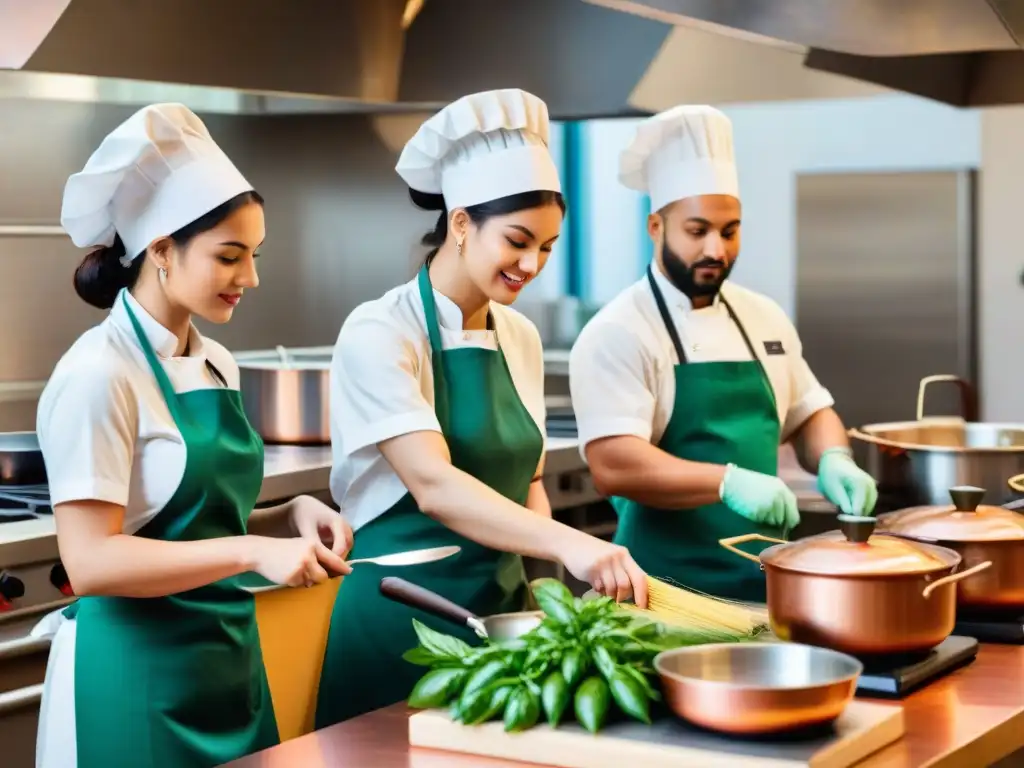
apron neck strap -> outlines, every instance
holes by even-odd
[[[442,347],[436,305],[429,276],[428,265],[424,264],[421,268],[418,275],[418,286],[425,313],[425,322],[429,337],[432,353],[438,354],[442,353]]]
[[[135,332],[145,357],[157,381],[160,390],[175,422],[179,422],[179,411],[177,405],[177,395],[145,332],[129,304],[125,290],[121,296],[123,306]]]
[[[672,320],[662,294],[655,280],[653,272],[653,265],[649,265],[647,272],[648,281],[659,312],[677,355],[680,364],[684,364],[688,362],[674,322]]]
[[[687,362],[686,356],[675,325],[669,312],[662,293],[657,285],[653,272],[653,265],[649,265],[647,272],[647,278],[661,317],[677,354],[680,364]],[[720,292],[719,297],[730,318],[736,325],[753,360],[763,367],[746,330],[735,312],[725,297]]]

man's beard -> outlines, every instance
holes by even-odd
[[[672,284],[691,299],[713,297],[717,295],[732,269],[732,265],[720,260],[708,257],[703,257],[688,267],[679,255],[672,250],[663,236],[662,251],[662,261],[666,275]],[[696,269],[715,267],[720,269],[718,279],[698,283],[696,279]]]

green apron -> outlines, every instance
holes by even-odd
[[[680,459],[717,464],[732,463],[742,468],[775,476],[781,431],[772,387],[744,328],[723,295],[720,299],[742,335],[751,356],[751,361],[689,363],[661,293],[649,267],[648,280],[660,314],[680,362],[674,367],[675,393],[672,414],[657,447]],[[762,602],[766,600],[765,578],[758,565],[728,552],[717,543],[723,538],[752,533],[783,539],[787,534],[783,528],[753,523],[719,502],[694,509],[671,510],[648,507],[631,500],[618,498],[611,500],[619,516],[615,542],[628,548],[636,561],[649,575],[712,595],[739,600]]]
[[[200,588],[161,598],[82,597],[65,611],[77,621],[75,667],[76,742],[79,768],[198,768],[216,766],[279,743],[279,737],[260,649],[253,596],[239,587],[241,577],[232,577]],[[263,444],[244,415],[239,391],[219,388],[176,393],[127,301],[123,303],[188,452],[182,481],[164,508],[134,535],[168,541],[184,541],[243,535],[263,479]]]
[[[355,534],[351,558],[369,557],[427,547],[458,545],[463,550],[452,558],[423,565],[395,568],[360,565],[342,583],[333,612],[319,689],[315,726],[319,729],[405,699],[424,670],[401,659],[402,653],[418,645],[412,623],[414,617],[438,630],[478,644],[471,632],[380,596],[380,579],[394,574],[436,592],[481,616],[522,608],[526,595],[522,558],[479,545],[422,513],[408,492],[398,502]],[[542,455],[544,437],[516,391],[502,351],[478,348],[442,349],[436,309],[427,267],[421,269],[418,280],[430,342],[436,413],[454,465],[516,503],[524,504]]]

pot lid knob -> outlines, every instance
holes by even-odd
[[[949,490],[950,495],[957,511],[962,512],[975,512],[985,495],[986,491],[985,489],[973,486],[957,486]]]
[[[875,529],[878,520],[872,516],[860,516],[840,514],[836,517],[840,524],[841,530],[849,542],[858,543],[864,543],[868,541]]]

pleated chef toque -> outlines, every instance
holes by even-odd
[[[87,161],[83,169],[69,178],[64,189],[61,224],[78,247],[110,246],[114,243],[115,233],[121,236],[128,258],[138,257],[154,239],[167,236],[252,187],[212,138],[203,122],[183,104],[167,103],[143,107],[111,132]]]
[[[455,101],[427,120],[405,146],[396,166],[396,171],[411,188],[424,193],[441,194],[449,211],[529,191],[547,190],[561,192],[561,187],[557,169],[549,150],[549,118],[546,103],[530,93],[517,89],[505,89],[472,94]]]
[[[620,154],[619,179],[626,187],[650,194],[652,210],[657,211],[671,203],[691,196],[723,194],[739,198],[738,181],[734,152],[732,125],[727,116],[711,106],[697,105],[682,105],[644,120],[638,127],[632,141]]]

